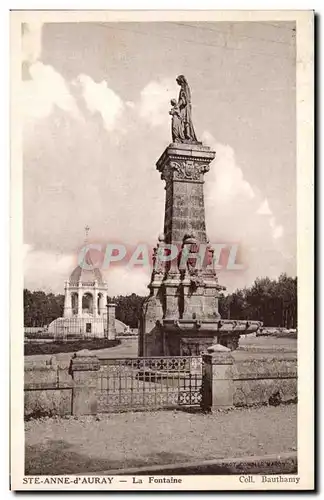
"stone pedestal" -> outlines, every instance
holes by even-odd
[[[92,415],[97,413],[97,405],[98,397],[97,393],[98,387],[98,376],[100,367],[100,363],[97,357],[90,351],[81,351],[75,354],[71,361],[69,371],[73,379],[72,413],[74,415]]]
[[[202,393],[202,401],[201,406],[204,411],[211,412],[220,409],[224,409],[233,407],[234,388],[233,375],[233,359],[229,349],[221,345],[217,344],[208,348],[208,353],[203,355],[203,370]]]

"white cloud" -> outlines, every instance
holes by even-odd
[[[31,22],[27,23],[23,24],[24,33],[23,31],[22,43],[23,61],[26,61],[32,63],[36,62],[39,58],[41,53],[42,43],[42,27],[43,23],[39,22]]]
[[[129,268],[120,266],[112,267],[107,272],[103,272],[108,283],[108,292],[110,296],[123,295],[134,293],[145,296],[148,295],[148,286],[150,279],[150,269],[142,266],[137,268],[135,267]]]
[[[267,199],[265,199],[261,204],[256,212],[258,215],[265,216],[269,217],[269,225],[271,229],[271,232],[272,236],[275,240],[281,238],[284,232],[284,230],[283,226],[279,225],[277,225],[276,220],[270,207]]]
[[[71,94],[68,86],[63,77],[50,65],[45,65],[38,60],[29,67],[29,71],[31,79],[22,82],[22,88],[21,103],[24,119],[39,119],[49,116],[53,111],[55,106],[66,112],[71,113],[75,118],[80,116],[75,100]]]
[[[221,212],[223,219],[218,225],[218,230],[222,229],[225,235],[231,233],[233,240],[237,239],[241,241],[250,239],[249,245],[257,238],[260,230],[260,224],[263,224],[262,218],[260,222],[259,216],[267,216],[270,229],[269,235],[275,240],[281,238],[284,232],[283,226],[278,225],[266,198],[259,204],[259,208],[255,211],[255,205],[257,202],[257,196],[253,188],[244,178],[242,170],[236,160],[234,150],[228,145],[218,144],[210,132],[205,131],[202,136],[203,142],[209,145],[212,149],[216,151],[216,157],[211,167],[211,177],[206,187],[206,205],[210,208],[209,219],[213,215],[213,219],[216,220]]]
[[[41,54],[42,23],[29,23],[24,25],[23,42],[23,60],[28,62],[30,79],[22,81],[21,106],[25,119],[39,119],[49,116],[53,111],[55,106],[75,117],[81,118],[76,102],[70,91],[70,87],[61,74],[56,71],[52,66],[44,64],[38,60]],[[118,95],[108,87],[106,81],[95,83],[89,75],[81,74],[71,84],[80,84],[82,94],[88,109],[91,113],[97,112],[101,114],[106,129],[110,131],[114,128],[118,117],[124,108],[124,104]],[[135,106],[131,101],[126,104],[130,108]]]
[[[175,97],[174,92],[174,85],[171,79],[165,79],[160,82],[154,81],[149,82],[143,89],[141,93],[140,101],[138,105],[139,116],[152,126],[154,127],[163,125],[170,121],[170,117],[168,113],[168,109],[171,109],[170,100]]]
[[[122,100],[113,90],[109,88],[106,81],[104,80],[97,84],[92,78],[85,74],[81,74],[77,78],[75,83],[79,83],[82,90],[82,94],[88,109],[92,113],[98,112],[101,116],[106,130],[111,131],[115,128],[117,120],[124,108],[124,104]]]
[[[71,255],[61,254],[40,250],[33,250],[31,245],[24,244],[24,250],[26,251],[24,263],[25,287],[32,289],[41,289],[49,291],[51,290],[57,293],[63,293],[64,287],[64,281],[69,278],[69,276],[75,266],[75,256]]]
[[[276,224],[276,220],[273,216],[271,219],[270,217],[269,223],[272,230],[272,235],[274,239],[278,239],[282,237],[284,232],[284,230],[283,226],[279,225]]]
[[[206,176],[205,192],[207,233],[211,243],[219,243],[230,244],[234,242],[238,244],[239,252],[238,262],[243,264],[244,268],[242,271],[231,272],[226,270],[221,271],[219,279],[221,284],[227,286],[229,291],[249,285],[259,276],[263,276],[265,272],[271,278],[278,276],[283,269],[283,251],[282,244],[279,240],[283,234],[284,228],[277,224],[268,201],[263,197],[258,189],[251,186],[244,176],[243,172],[236,159],[233,149],[228,145],[219,144],[209,132],[205,132],[202,137],[204,143],[210,146],[216,152],[216,156],[210,167],[210,171]]]
[[[257,214],[262,215],[272,215],[272,211],[270,209],[269,204],[267,199],[265,199],[262,203],[257,211]]]
[[[237,200],[239,196],[245,199],[252,200],[255,196],[253,188],[244,178],[243,173],[236,161],[234,150],[228,145],[219,144],[209,132],[205,131],[202,136],[202,140],[214,150],[216,151],[216,157],[212,165],[211,170],[213,177],[212,195],[218,203],[227,203],[232,200]]]
[[[81,117],[74,98],[70,92],[69,86],[61,75],[52,66],[43,64],[40,60],[42,45],[42,23],[39,22],[23,23],[22,50],[22,60],[28,63],[29,78],[22,81],[20,100],[20,106],[25,123],[30,120],[41,119],[50,115],[54,110],[55,106],[62,110],[71,114],[75,117]]]

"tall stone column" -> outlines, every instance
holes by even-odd
[[[165,242],[178,248],[179,257],[168,264],[163,285],[165,293],[165,319],[203,319],[219,317],[217,300],[218,290],[216,275],[213,265],[208,266],[206,254],[211,251],[206,233],[204,195],[204,176],[209,170],[211,161],[215,158],[215,152],[201,144],[191,144],[177,143],[170,144],[157,162],[157,168],[166,184],[166,192],[164,230]]]
[[[210,164],[215,157],[215,152],[198,142],[171,143],[156,163],[157,170],[161,173],[161,179],[165,181],[165,210],[163,244],[172,251],[174,256],[171,261],[165,263],[158,290],[147,299],[141,320],[139,352],[145,352],[149,355],[167,354],[172,356],[181,355],[184,343],[190,342],[198,345],[199,351],[212,342],[219,318],[218,305],[219,287],[212,257],[212,251],[206,233],[204,197],[204,176],[209,170]],[[156,278],[153,273],[149,289],[155,284]],[[147,319],[152,316],[150,323]]]
[[[157,168],[161,173],[161,177],[166,183],[165,217],[164,224],[165,243],[177,246],[179,253],[187,237],[194,236],[198,244],[207,245],[203,186],[204,182],[204,174],[209,171],[209,165],[215,156],[215,152],[200,144],[170,144],[157,163]],[[192,317],[193,312],[196,316],[197,300],[187,311],[183,310],[188,290],[189,281],[185,271],[181,271],[178,260],[174,259],[168,266],[166,279],[164,283],[166,303],[166,311],[165,318],[181,318],[184,312]],[[181,278],[187,280],[183,287],[180,287]]]

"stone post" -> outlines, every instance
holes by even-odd
[[[208,353],[202,355],[203,365],[202,398],[201,406],[204,411],[209,412],[219,409],[229,408],[233,407],[234,384],[233,379],[233,361],[234,361],[229,349],[219,344],[215,344],[207,348]]]
[[[82,315],[82,288],[81,288],[82,286],[80,282],[78,284],[78,316],[81,317]]]
[[[74,354],[74,356],[71,360],[69,371],[73,379],[72,414],[77,416],[86,415],[92,415],[97,413],[98,399],[98,388],[100,363],[96,355],[89,351],[85,350]]]
[[[106,313],[106,309],[107,295],[105,292],[101,292],[101,294],[99,304],[99,308],[100,316],[103,317],[104,317]]]
[[[114,340],[116,336],[115,316],[115,312],[116,304],[112,303],[108,303],[106,307],[107,307],[107,338],[111,340]]]
[[[93,316],[96,317],[98,316],[98,282],[99,281],[95,280],[94,285],[93,306]]]
[[[64,307],[64,311],[63,315],[64,317],[68,317],[72,316],[72,309],[71,298],[71,294],[69,290],[69,281],[65,281],[65,294]]]

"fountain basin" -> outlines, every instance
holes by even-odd
[[[263,324],[262,322],[249,320],[237,320],[213,319],[209,320],[189,319],[172,319],[164,318],[161,327],[170,340],[173,336],[174,342],[176,337],[179,338],[179,345],[183,344],[188,346],[189,340],[192,345],[196,339],[199,351],[205,350],[206,346],[218,343],[227,347],[233,351],[238,347],[240,335],[252,334],[257,331]],[[193,354],[198,354],[198,351]]]
[[[262,322],[258,321],[242,320],[210,320],[188,319],[163,319],[163,328],[171,332],[180,330],[189,332],[198,331],[202,333],[214,332],[222,334],[232,332],[245,334],[254,333],[262,326]]]

